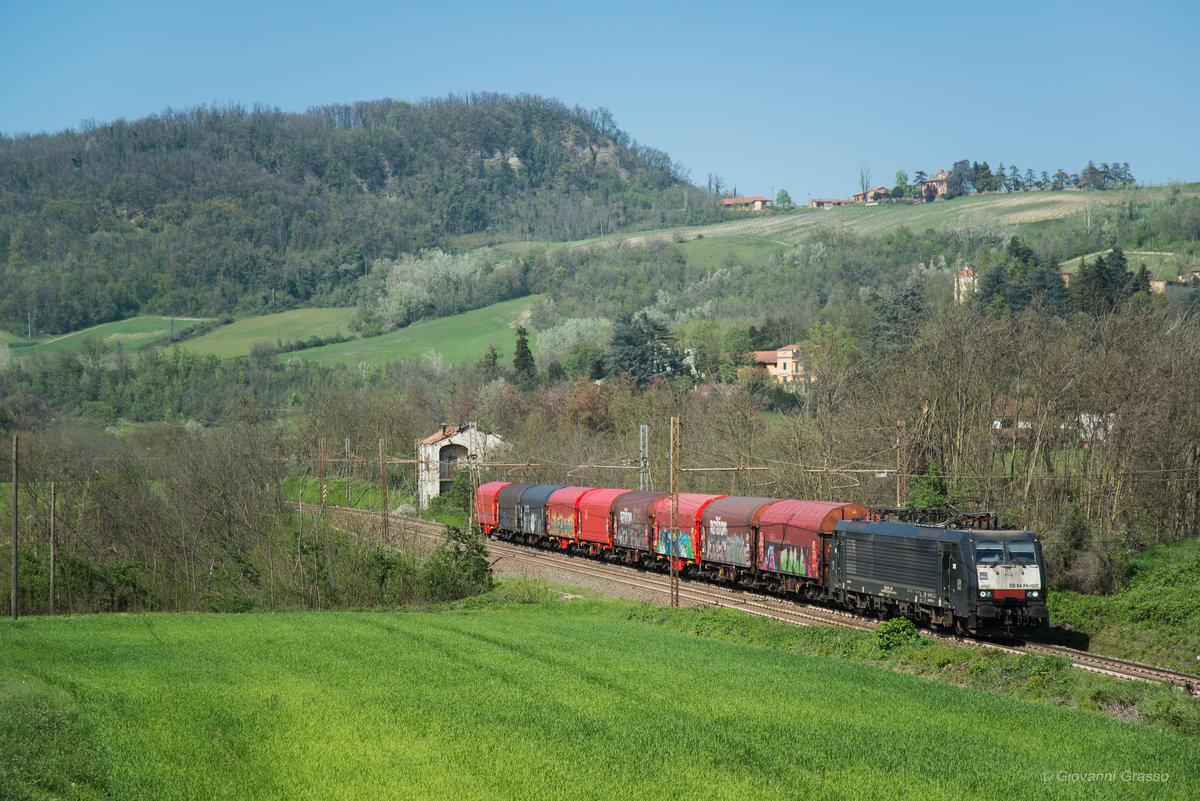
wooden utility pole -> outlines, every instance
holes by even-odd
[[[382,437],[379,441],[380,500],[381,506],[381,534],[383,541],[387,542],[389,538],[388,501],[387,478],[387,460],[385,454],[385,441]]]
[[[12,521],[11,544],[11,616],[13,621],[18,620],[18,480],[18,437],[15,433],[13,437],[12,460]]]
[[[51,497],[50,542],[49,608],[49,615],[55,615],[55,585],[56,563],[56,531],[55,527],[56,515],[56,486],[54,481],[50,485]]]
[[[679,593],[678,557],[680,536],[679,523],[679,472],[681,449],[681,431],[680,418],[672,417],[670,421],[670,486],[671,500],[669,549],[670,575],[670,601],[672,607],[680,607]]]
[[[907,462],[906,422],[901,420],[897,422],[897,457],[896,480],[896,507],[901,508],[905,506],[908,491],[906,470]]]

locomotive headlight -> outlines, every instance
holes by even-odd
[[[1029,592],[1030,597],[1036,598],[1039,596],[1039,592],[1037,590],[1033,590]]]
[[[993,594],[991,591],[981,590],[979,593],[979,597],[984,599],[991,598]]]

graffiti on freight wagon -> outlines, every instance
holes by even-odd
[[[550,536],[568,539],[574,539],[574,532],[573,521],[571,517],[555,515],[551,515],[550,522]]]
[[[748,532],[730,532],[726,521],[717,516],[708,524],[708,533],[704,543],[704,555],[706,560],[750,567],[750,538]]]
[[[810,575],[806,568],[808,549],[775,545],[768,545],[763,552],[763,557],[760,564],[760,569],[766,571],[779,572],[802,576]]]
[[[660,555],[677,557],[691,560],[695,560],[695,550],[693,536],[691,532],[664,529],[660,531],[656,541],[656,552]]]
[[[614,544],[618,547],[642,549],[647,548],[647,528],[644,522],[640,524],[636,522],[634,513],[626,508],[617,512],[617,524],[614,537]]]

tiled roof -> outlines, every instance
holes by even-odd
[[[749,204],[755,202],[772,202],[769,198],[763,197],[748,197],[744,198],[728,198],[723,200],[723,205],[734,205]]]
[[[453,425],[444,425],[440,431],[422,440],[421,444],[426,445],[434,444],[442,440],[453,436],[459,433],[460,427]]]

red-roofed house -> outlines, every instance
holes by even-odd
[[[771,376],[776,383],[807,385],[815,380],[811,374],[806,369],[799,357],[801,349],[799,345],[793,344],[775,350],[755,351],[750,354],[756,372],[765,373]]]
[[[861,192],[853,194],[853,200],[855,203],[864,202],[874,202],[878,200],[891,198],[890,190],[885,187],[876,187],[865,192]]]
[[[764,197],[748,197],[744,198],[727,198],[722,201],[725,208],[729,209],[758,212],[764,212],[768,210],[768,206],[773,202],[768,198]]]

